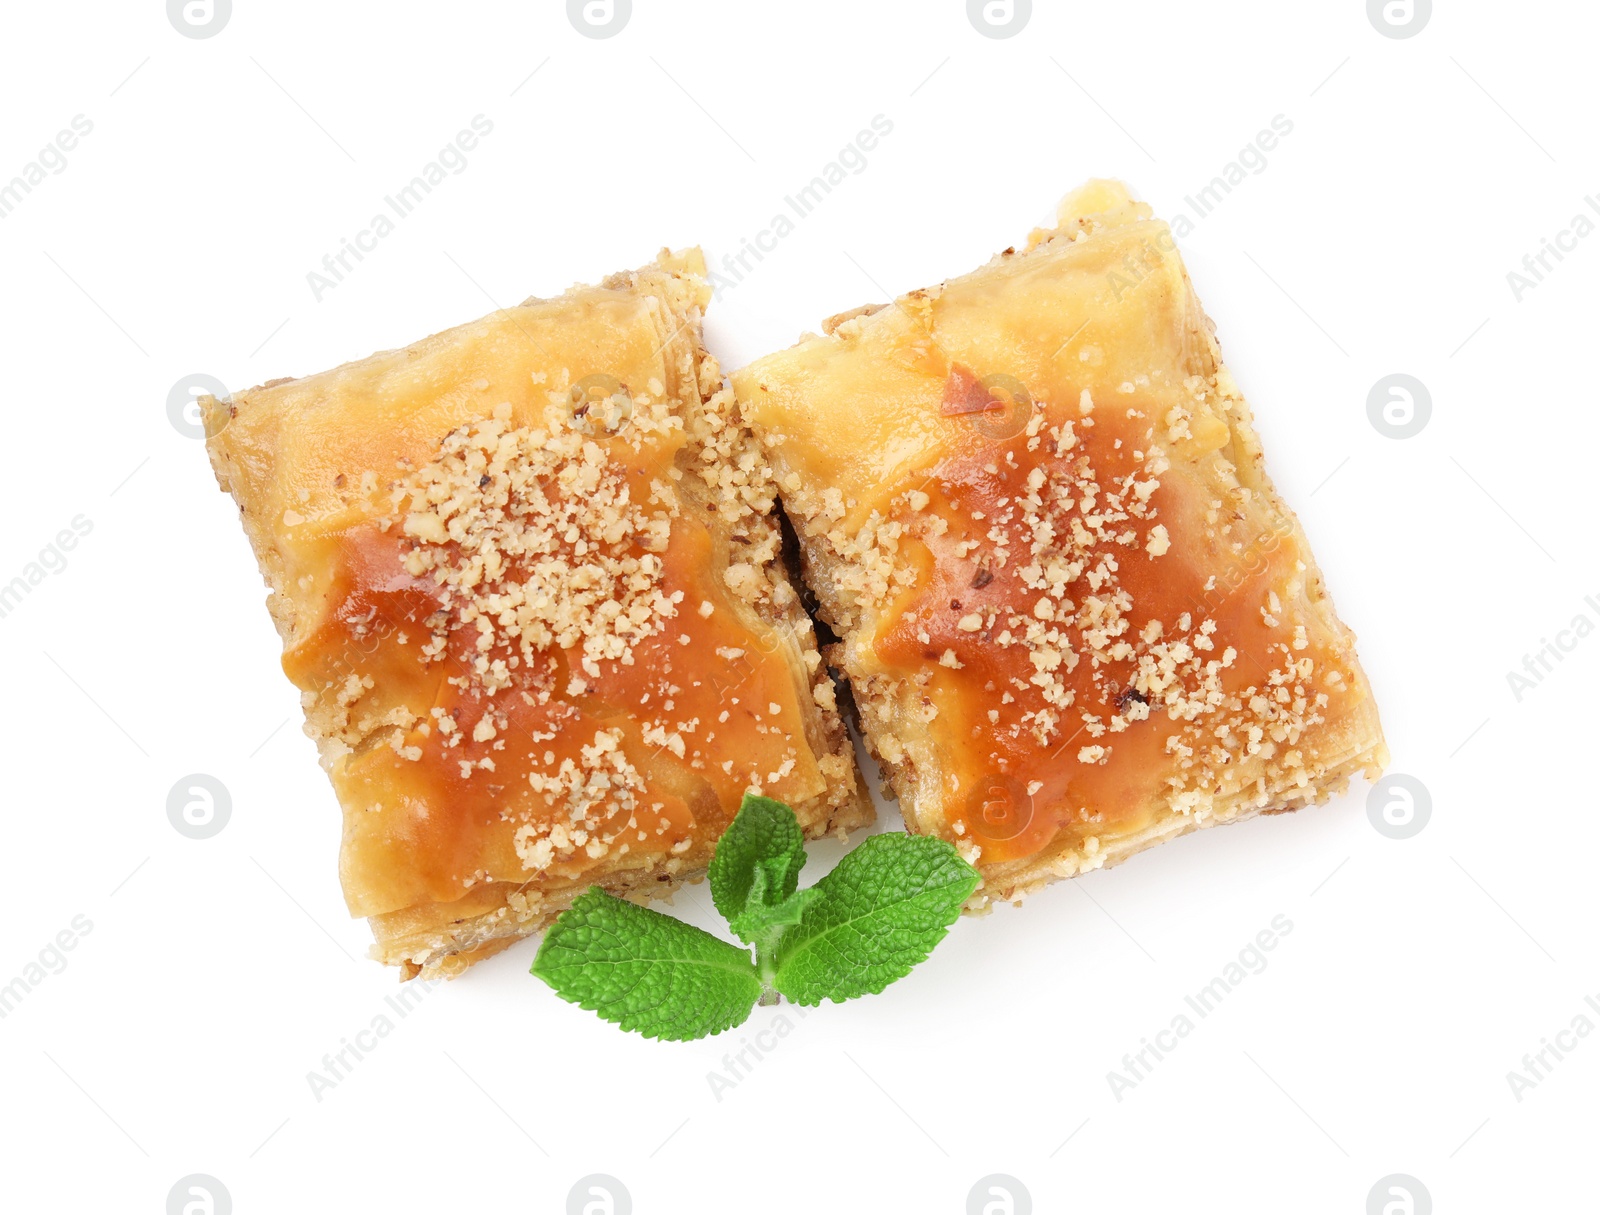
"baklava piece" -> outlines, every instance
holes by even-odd
[[[824,330],[735,374],[734,387],[774,469],[824,621],[842,638],[833,658],[852,682],[864,734],[888,774],[909,828],[949,838],[985,875],[976,903],[1015,898],[1048,881],[1100,867],[1190,830],[1325,800],[1357,773],[1377,774],[1388,759],[1376,708],[1349,630],[1338,620],[1299,524],[1267,479],[1249,408],[1227,370],[1167,228],[1118,183],[1092,182],[1063,201],[1057,224],[969,275],[830,320]]]
[[[377,957],[412,975],[452,974],[542,927],[590,884],[635,897],[662,894],[701,870],[747,789],[789,801],[810,836],[860,826],[872,818],[810,622],[783,567],[773,485],[699,332],[709,294],[698,249],[552,300],[533,300],[412,345],[306,378],[272,382],[222,403],[206,400],[210,459],[222,487],[233,495],[270,590],[267,604],[284,642],[284,663],[344,812],[340,873],[351,914],[370,918]]]

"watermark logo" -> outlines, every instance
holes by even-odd
[[[82,939],[92,933],[95,924],[81,913],[74,917],[68,926],[57,932],[17,974],[8,981],[0,975],[0,1021],[12,1014],[28,995],[48,978],[64,971],[70,962],[66,955],[77,948]]]
[[[168,1215],[231,1215],[232,1209],[231,1195],[225,1185],[214,1177],[203,1174],[193,1174],[184,1177],[175,1183],[168,1195],[166,1207]]]
[[[1293,921],[1284,913],[1278,913],[1243,946],[1204,986],[1184,995],[1185,1011],[1175,1012],[1168,1025],[1141,1039],[1139,1048],[1123,1054],[1120,1069],[1114,1068],[1106,1074],[1107,1085],[1119,1105],[1132,1090],[1151,1077],[1157,1067],[1208,1018],[1216,1012],[1248,979],[1265,971],[1271,961],[1266,955],[1275,950],[1294,930]]]
[[[211,838],[222,831],[231,817],[231,796],[221,781],[207,774],[195,773],[184,777],[174,784],[167,797],[167,815],[174,829],[188,838],[198,840]]]
[[[1215,615],[1221,605],[1249,580],[1267,568],[1272,557],[1284,540],[1292,537],[1292,526],[1287,520],[1279,520],[1268,530],[1259,535],[1239,553],[1227,557],[1224,569],[1209,580],[1202,593],[1194,602],[1199,616]]]
[[[1415,377],[1401,373],[1394,373],[1379,379],[1368,392],[1367,413],[1372,426],[1378,433],[1392,439],[1407,439],[1421,433],[1431,417],[1431,395],[1425,385]]]
[[[626,1186],[617,1178],[604,1174],[592,1174],[579,1179],[570,1190],[566,1202],[566,1215],[630,1215],[632,1208],[631,1196]]]
[[[1198,224],[1214,212],[1229,195],[1251,177],[1261,175],[1270,165],[1269,155],[1294,129],[1294,122],[1281,112],[1272,117],[1268,128],[1262,128],[1251,142],[1245,145],[1208,183],[1184,197],[1184,202],[1195,212],[1196,220],[1180,212],[1171,220],[1171,232],[1181,239],[1195,230]],[[1163,247],[1172,250],[1171,236],[1163,232]]]
[[[37,554],[35,558],[24,565],[20,573],[5,582],[0,582],[0,618],[5,618],[15,611],[28,596],[51,575],[63,572],[69,564],[68,553],[77,547],[78,543],[92,531],[94,522],[82,513],[73,517],[68,528],[63,528]]]
[[[716,299],[743,283],[767,257],[778,249],[782,241],[798,230],[799,223],[814,213],[827,197],[851,177],[864,172],[870,165],[869,155],[894,129],[893,121],[881,113],[873,116],[869,123],[807,182],[784,196],[785,210],[778,210],[766,225],[749,238],[741,238],[738,249],[721,257],[720,263],[710,266],[707,278]]]
[[[1432,1215],[1432,1200],[1428,1190],[1419,1180],[1409,1175],[1396,1173],[1383,1177],[1374,1185],[1368,1195],[1366,1207],[1368,1215]]]
[[[1369,21],[1377,32],[1388,38],[1400,40],[1410,38],[1422,32],[1431,17],[1431,0],[1367,0],[1367,13]]]
[[[92,120],[80,112],[70,119],[70,129],[64,128],[8,181],[0,180],[0,220],[7,218],[18,206],[51,176],[61,175],[69,166],[68,154],[76,149],[79,143],[95,129]]]
[[[583,36],[593,39],[607,39],[621,32],[630,20],[632,7],[631,0],[567,0],[567,16],[574,29]]]
[[[785,1014],[779,1012],[769,1026],[741,1038],[739,1050],[731,1050],[721,1058],[722,1067],[708,1072],[706,1077],[710,1091],[717,1103],[722,1103],[726,1094],[750,1077],[754,1070],[781,1042],[795,1031],[798,1023]],[[797,1004],[793,1009],[800,1019],[805,1019],[806,1010]]]
[[[1006,39],[1020,33],[1030,20],[1032,8],[1031,0],[967,0],[967,13],[969,21],[977,32],[990,39]]]
[[[602,433],[615,434],[627,425],[633,412],[633,402],[627,387],[614,377],[604,373],[595,373],[582,378],[572,384],[569,391],[573,420],[579,428],[590,434]]]
[[[960,363],[953,363],[946,382],[941,410],[942,416],[963,418],[982,436],[994,442],[1002,442],[1017,436],[1026,428],[1034,410],[1034,402],[1024,385],[1013,376],[997,372],[980,378]]]
[[[975,1182],[968,1194],[966,1205],[967,1215],[1031,1215],[1032,1207],[1031,1195],[1026,1186],[1017,1178],[1004,1174],[989,1174]]]
[[[232,0],[168,0],[167,11],[169,21],[180,34],[190,39],[206,39],[220,33],[231,17]]]
[[[446,980],[418,978],[405,984],[394,993],[383,997],[386,1010],[373,1016],[367,1025],[349,1036],[342,1037],[339,1048],[322,1056],[321,1068],[308,1071],[306,1078],[311,1095],[319,1105],[327,1094],[349,1078],[356,1067],[396,1030],[399,1023],[411,1015],[424,999]]]
[[[981,841],[998,842],[1013,839],[1027,829],[1033,818],[1033,799],[1025,785],[1013,775],[992,774],[980,778],[970,788],[965,799],[965,819],[969,831]]]
[[[1595,1032],[1597,1023],[1589,1014],[1600,1016],[1600,999],[1595,994],[1585,995],[1585,1009],[1572,1017],[1568,1026],[1549,1036],[1541,1036],[1540,1048],[1523,1054],[1521,1062],[1522,1070],[1512,1069],[1506,1076],[1510,1091],[1517,1103],[1521,1103],[1528,1092],[1550,1077],[1554,1070],[1573,1051]]]
[[[1376,782],[1369,792],[1367,803],[1368,818],[1376,830],[1389,839],[1400,840],[1412,838],[1422,831],[1431,817],[1431,794],[1418,778],[1402,773],[1389,773]]]
[[[1590,611],[1580,611],[1572,617],[1567,627],[1555,631],[1554,641],[1542,635],[1540,647],[1530,654],[1523,655],[1522,671],[1512,670],[1506,672],[1507,682],[1516,702],[1520,703],[1526,694],[1537,688],[1580,643],[1596,629],[1595,619],[1600,617],[1600,595],[1587,595],[1583,605]]]
[[[1026,389],[1018,380],[1001,372],[984,377],[978,384],[990,395],[992,403],[988,408],[972,417],[972,424],[975,430],[993,441],[1003,441],[1014,437],[1022,432],[1033,412],[1033,401]]]
[[[229,392],[225,385],[215,377],[201,373],[195,373],[178,380],[169,391],[167,401],[167,415],[174,429],[182,436],[193,439],[210,438],[224,428],[228,419],[228,411],[217,411],[217,417],[209,424],[201,409],[198,398],[202,395],[209,395],[221,402],[228,402]]]
[[[1111,289],[1114,300],[1120,302],[1124,296],[1132,292],[1152,273],[1164,265],[1163,251],[1176,255],[1177,247],[1173,232],[1184,235],[1193,230],[1194,224],[1184,215],[1179,215],[1170,229],[1163,228],[1156,233],[1153,240],[1141,237],[1138,250],[1130,250],[1116,267],[1106,273],[1106,284]]]
[[[307,272],[306,281],[318,303],[342,283],[398,229],[399,224],[413,215],[428,197],[451,177],[464,173],[472,162],[471,155],[494,130],[494,121],[479,112],[407,182],[383,198],[384,209],[376,211],[366,225],[356,231],[353,237],[341,237],[338,249],[323,256],[319,268]]]
[[[1542,284],[1567,255],[1576,252],[1580,242],[1596,231],[1596,221],[1588,215],[1581,212],[1574,215],[1568,226],[1558,230],[1553,238],[1541,238],[1539,249],[1523,256],[1520,269],[1509,271],[1505,277],[1517,304],[1523,302],[1527,294]],[[1582,201],[1593,212],[1600,215],[1600,196],[1589,194]]]

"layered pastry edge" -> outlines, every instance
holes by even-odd
[[[1010,248],[976,271],[935,287],[835,316],[793,348],[764,357],[733,375],[742,406],[777,470],[785,507],[800,537],[806,581],[817,597],[821,617],[842,639],[826,651],[851,681],[867,745],[887,776],[910,829],[949,837],[985,875],[971,909],[1021,897],[1049,882],[1116,863],[1145,848],[1196,829],[1325,801],[1360,773],[1375,778],[1388,759],[1375,704],[1354,652],[1354,635],[1338,620],[1302,528],[1268,478],[1250,410],[1223,362],[1211,325],[1198,304],[1169,230],[1119,183],[1093,182],[1063,199],[1055,227],[1034,231],[1025,249]],[[1288,693],[1300,720],[1287,730],[1276,703],[1268,704],[1264,735],[1240,731],[1235,742],[1263,772],[1250,787],[1180,788],[1154,792],[1151,812],[1114,830],[1063,829],[1020,855],[1006,855],[1012,837],[983,842],[968,829],[974,800],[954,779],[958,747],[931,732],[943,707],[936,681],[910,689],[905,666],[888,671],[877,646],[893,628],[893,611],[915,597],[917,583],[896,582],[918,544],[914,512],[926,512],[939,470],[960,461],[945,418],[922,417],[915,405],[920,364],[948,365],[957,398],[986,367],[956,366],[939,327],[942,307],[975,313],[1014,276],[1072,269],[1112,240],[1084,294],[1091,312],[1096,299],[1140,342],[1169,343],[1174,373],[1158,401],[1181,408],[1152,419],[1152,432],[1185,434],[1170,446],[1176,460],[1203,435],[1194,467],[1226,488],[1224,513],[1238,507],[1241,528],[1258,528],[1248,540],[1218,541],[1190,625],[1197,638],[1219,576],[1251,590],[1264,590],[1261,614],[1272,621],[1273,583],[1297,593],[1283,614],[1309,626],[1319,663],[1301,678],[1307,661],[1285,647],[1286,680],[1274,685],[1265,669],[1244,704]],[[843,464],[836,480],[807,457],[819,422],[812,418],[818,399],[864,375],[857,402],[868,430],[872,409],[900,410],[885,429],[877,466]],[[1107,421],[1105,410],[1156,392],[1144,381],[1082,390],[1082,419]],[[1076,413],[1077,383],[1067,374],[1045,409],[1048,387],[1036,384],[1029,407],[1057,422]],[[1010,622],[982,614],[958,592],[949,605],[986,638]],[[1189,537],[1146,525],[1137,547],[1165,552]],[[1058,335],[1066,347],[1096,318],[1061,315]],[[1018,796],[1034,799],[1027,772],[998,773]],[[1008,377],[990,374],[983,390],[1003,401]],[[1059,446],[1059,426],[1039,425],[1039,438]],[[970,666],[944,648],[939,665]],[[1103,750],[1095,739],[1084,738],[1080,756]],[[1257,759],[1263,742],[1280,763]],[[985,586],[983,569],[962,586]],[[1303,633],[1290,633],[1286,646],[1304,645]],[[1130,678],[1122,692],[1146,693]],[[982,351],[982,340],[953,353]]]
[[[372,956],[401,968],[403,977],[453,975],[545,926],[592,883],[633,899],[667,896],[685,880],[697,879],[735,806],[739,773],[731,769],[743,757],[716,751],[716,718],[747,713],[760,721],[744,738],[772,747],[782,728],[793,772],[778,763],[750,784],[791,800],[809,837],[865,826],[874,812],[856,776],[853,753],[834,700],[834,683],[783,559],[772,489],[749,431],[738,420],[731,391],[700,339],[701,311],[709,296],[700,251],[664,252],[655,264],[551,300],[536,299],[424,340],[313,376],[272,382],[237,394],[228,402],[204,400],[209,453],[219,484],[239,505],[241,518],[269,590],[268,609],[285,645],[285,666],[300,687],[308,734],[334,780],[347,826],[340,856],[347,898],[354,914],[366,914],[377,940]],[[671,558],[683,534],[700,537],[685,578],[715,577],[697,603],[678,602],[672,627],[685,630],[676,638],[658,620],[650,653],[639,652],[638,679],[662,652],[692,674],[681,700],[709,709],[680,730],[663,714],[651,725],[648,778],[615,753],[639,759],[645,744],[606,717],[607,729],[597,732],[585,755],[597,749],[641,798],[655,794],[654,772],[662,771],[704,812],[709,806],[704,780],[684,766],[713,756],[731,771],[715,776],[717,804],[683,828],[678,812],[680,838],[671,852],[614,856],[621,832],[608,838],[600,863],[585,870],[578,830],[557,837],[568,850],[550,868],[508,880],[513,865],[470,875],[455,898],[445,897],[437,879],[428,894],[383,893],[359,866],[403,867],[404,847],[378,834],[356,804],[359,786],[349,774],[359,764],[391,764],[399,776],[380,775],[382,788],[404,790],[422,767],[473,766],[455,756],[480,755],[493,768],[492,746],[497,723],[502,744],[515,733],[489,709],[465,737],[449,712],[423,715],[423,703],[406,704],[407,688],[385,689],[377,664],[398,642],[421,646],[430,623],[443,629],[432,640],[455,634],[471,600],[464,590],[456,605],[461,619],[430,599],[424,621],[412,614],[377,637],[370,634],[353,650],[341,633],[340,680],[329,679],[329,644],[319,633],[342,591],[330,584],[318,538],[302,542],[301,529],[322,527],[329,534],[395,537],[397,560],[412,572],[394,569],[393,553],[374,581],[411,578],[416,586],[449,568],[457,590],[485,577],[481,560],[463,577],[458,520],[485,513],[448,498],[441,524],[404,496],[428,491],[418,472],[454,441],[453,468],[477,467],[494,458],[531,409],[520,398],[514,416],[490,398],[502,390],[496,379],[495,361],[547,373],[552,401],[578,379],[576,369],[549,366],[536,347],[560,331],[563,310],[592,310],[594,325],[605,326],[607,316],[655,336],[659,349],[628,348],[630,366],[661,366],[665,383],[587,386],[599,409],[634,410],[635,429],[649,430],[666,444],[661,488],[650,488],[650,503],[668,503],[652,520],[670,514],[658,542]],[[599,666],[572,647],[557,697],[583,702],[605,695],[604,678],[584,688],[585,667],[608,678],[622,670],[597,650]],[[496,633],[489,679],[507,682],[494,610],[538,618],[525,601],[506,609],[500,599],[474,614],[479,629]],[[446,725],[454,729],[455,753],[406,769],[403,757],[445,744]],[[517,840],[525,859],[548,860],[554,850],[547,834]],[[661,561],[652,585],[636,562],[613,574],[659,596]],[[476,382],[466,366],[452,367],[451,358],[484,362],[483,399],[466,400]],[[440,570],[418,557],[435,528],[457,526],[456,537],[441,531],[432,547]],[[761,687],[772,698],[758,707],[736,699],[742,686]],[[633,468],[634,508],[645,510],[645,478]],[[545,483],[532,477],[521,487],[524,500],[538,500]],[[709,673],[704,678],[718,686],[715,702],[692,675],[698,664]],[[417,785],[414,810],[427,817],[427,786]],[[712,647],[712,640],[753,638],[759,645]],[[517,451],[494,469],[503,481],[519,459]],[[472,833],[502,836],[505,832],[475,820]],[[367,719],[360,719],[362,697],[379,701]],[[397,402],[383,402],[386,386],[402,385]],[[525,672],[541,650],[524,645]],[[344,554],[347,540],[330,541],[326,552]],[[376,469],[395,455],[403,471]],[[569,587],[578,558],[563,564]],[[493,850],[505,856],[508,841],[495,838]],[[557,788],[556,772],[534,778]],[[594,465],[593,451],[568,434]],[[399,492],[386,508],[369,504]],[[505,491],[496,517],[504,527]],[[355,676],[354,701],[343,690]],[[408,409],[406,394],[415,393],[416,409]],[[339,465],[342,456],[366,467]],[[394,806],[379,807],[380,816],[394,814]],[[595,493],[591,479],[575,483]]]

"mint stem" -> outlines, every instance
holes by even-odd
[[[786,927],[780,926],[771,929],[755,942],[756,966],[764,990],[758,1001],[758,1006],[769,1007],[781,1003],[781,997],[774,986],[777,969],[778,946]]]

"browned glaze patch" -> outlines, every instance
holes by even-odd
[[[332,773],[348,813],[343,856],[348,889],[375,891],[357,911],[367,915],[424,901],[451,901],[478,880],[525,882],[531,875],[517,846],[517,831],[532,828],[535,840],[568,817],[569,797],[549,799],[532,782],[555,779],[567,761],[581,774],[596,768],[596,736],[614,737],[617,762],[599,751],[599,765],[634,783],[626,798],[603,797],[584,836],[567,857],[553,856],[542,872],[575,881],[602,862],[644,865],[720,834],[752,781],[776,797],[808,795],[820,778],[805,739],[795,677],[771,633],[744,625],[727,592],[709,577],[712,535],[698,520],[676,518],[663,556],[662,591],[682,600],[663,630],[635,642],[631,663],[603,662],[580,694],[569,690],[579,651],[553,648],[528,664],[502,645],[487,652],[510,665],[510,682],[490,695],[472,672],[480,654],[476,630],[450,627],[442,653],[425,662],[421,650],[440,623],[441,592],[430,576],[413,577],[403,565],[409,541],[370,524],[340,538],[330,608],[313,634],[285,655],[285,671],[301,686],[324,687],[367,678],[379,694],[403,690],[402,715],[415,721],[381,727]],[[494,734],[478,737],[486,715]]]
[[[1299,546],[1291,535],[1243,536],[1232,511],[1185,462],[1167,462],[1151,406],[1132,394],[1090,407],[1049,409],[1047,426],[997,442],[975,435],[893,492],[894,514],[915,537],[908,558],[924,572],[891,607],[871,645],[874,658],[921,701],[949,796],[966,819],[946,827],[979,843],[985,863],[1033,856],[1065,832],[1072,847],[1142,830],[1153,815],[1151,788],[1225,790],[1229,764],[1252,748],[1252,720],[1266,725],[1254,744],[1283,752],[1326,710],[1327,697],[1311,684],[1313,671],[1340,667],[1354,686],[1347,658],[1308,635],[1286,607],[1275,617],[1267,607],[1301,568]],[[1039,587],[1040,554],[1067,555],[1076,576],[1047,590]],[[1055,639],[1021,644],[1028,631],[1054,633]],[[963,383],[957,400],[976,395]]]

